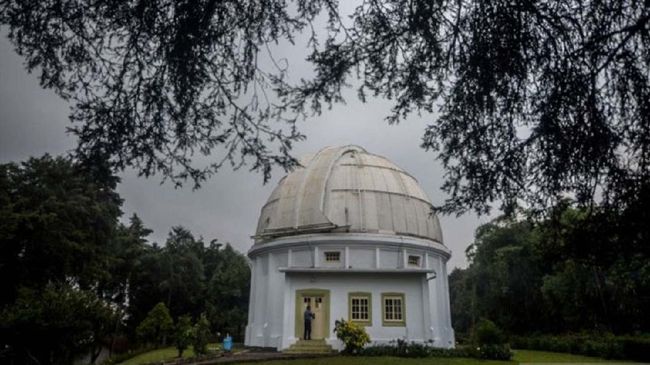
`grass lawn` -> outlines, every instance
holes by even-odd
[[[602,362],[609,361],[603,359],[569,354],[523,350],[515,350],[515,355],[512,362],[480,360],[468,358],[424,358],[416,359],[392,357],[355,357],[341,356],[311,359],[289,360],[279,360],[263,362],[257,364],[280,365],[376,365],[470,365],[510,365],[521,362],[537,362],[541,363],[556,362],[572,362],[585,363]]]
[[[417,359],[393,357],[367,357],[345,356],[339,356],[335,357],[329,357],[310,359],[288,360],[279,360],[257,363],[255,364],[282,365],[403,365],[493,365],[512,365],[512,362],[498,361],[490,361],[462,358],[425,358]]]
[[[513,360],[517,362],[583,362],[581,363],[590,362],[588,363],[597,362],[620,362],[622,361],[609,360],[593,357],[563,353],[559,353],[528,350],[514,350],[515,356],[514,354]]]
[[[610,360],[571,354],[526,350],[514,350],[513,362],[480,360],[468,358],[424,358],[416,359],[392,357],[360,357],[342,356],[294,360],[276,360],[256,363],[258,364],[279,365],[403,365],[510,365],[521,362],[531,362],[548,363],[555,362],[576,363],[615,362]],[[177,352],[173,346],[141,354],[122,363],[119,365],[137,365],[176,358]],[[191,347],[184,352],[184,357],[194,356]],[[210,344],[209,349],[214,350],[218,349],[219,344]]]
[[[119,364],[120,365],[136,365],[173,359],[176,358],[178,353],[176,347],[165,347],[167,348],[158,349],[147,352],[136,356]],[[183,352],[183,358],[186,358],[194,356],[194,352],[191,346]],[[220,346],[217,344],[208,344],[208,350],[217,350]]]

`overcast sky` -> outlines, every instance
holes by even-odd
[[[224,169],[197,191],[192,191],[191,186],[175,190],[170,184],[160,185],[161,177],[139,178],[132,170],[121,173],[122,182],[117,189],[124,200],[124,221],[135,211],[154,233],[149,239],[163,244],[171,226],[181,225],[209,241],[214,238],[230,243],[243,253],[250,248],[260,209],[283,173],[280,169],[275,170],[272,180],[264,186],[261,175],[249,172],[245,169],[237,171]],[[314,152],[326,146],[353,144],[360,145],[370,152],[384,156],[416,177],[435,205],[440,203],[446,198],[441,189],[443,171],[434,153],[426,152],[418,146],[430,116],[412,116],[398,126],[389,126],[383,119],[389,112],[390,104],[383,100],[369,98],[366,104],[359,102],[351,91],[346,105],[338,105],[318,116],[301,123],[298,127],[308,138],[295,146],[295,156]],[[21,161],[33,156],[65,154],[74,147],[75,139],[64,131],[68,125],[69,106],[51,91],[42,89],[38,84],[37,75],[26,72],[21,58],[14,51],[4,32],[0,36],[0,162]],[[466,266],[465,249],[472,241],[474,232],[479,224],[487,222],[489,218],[467,214],[461,217],[449,216],[440,217],[445,243],[453,252],[448,269]],[[302,76],[304,65],[290,69],[292,78]]]

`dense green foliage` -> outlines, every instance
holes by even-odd
[[[355,354],[365,347],[364,346],[370,342],[370,338],[364,327],[351,321],[347,321],[343,319],[335,320],[334,334],[335,332],[337,338],[343,342],[344,346],[344,352],[350,354]]]
[[[164,247],[149,243],[146,237],[151,233],[135,214],[126,225],[119,221],[121,200],[115,190],[118,180],[100,161],[90,165],[78,164],[68,159],[45,157],[31,159],[21,164],[0,164],[0,289],[4,292],[0,299],[0,362],[69,364],[78,356],[90,353],[91,361],[95,360],[103,347],[111,349],[118,339],[128,338],[133,347],[139,338],[141,343],[162,344],[170,333],[172,319],[187,315],[197,319],[204,312],[208,313],[210,332],[229,332],[238,337],[242,335],[248,301],[249,269],[245,258],[229,245],[223,245],[214,240],[208,245],[181,227],[174,226]]]
[[[193,337],[193,330],[191,317],[184,315],[178,318],[177,322],[174,327],[174,344],[178,352],[178,357],[182,357],[184,352],[190,345],[192,341]]]
[[[401,339],[398,339],[389,344],[368,346],[357,352],[361,356],[392,356],[404,358],[425,358],[429,357],[436,358],[465,357],[486,360],[510,360],[513,355],[508,345],[504,344],[479,346],[474,345],[468,346],[460,346],[450,349],[435,347],[430,343],[409,342]]]
[[[549,335],[519,336],[513,336],[511,339],[513,345],[517,348],[522,348],[556,352],[561,352],[594,356],[610,359],[626,359],[646,362],[650,361],[650,337],[646,336],[616,336],[609,334],[604,334],[600,333],[595,335],[577,334],[573,334],[557,336]]]
[[[331,103],[344,102],[343,89],[354,83],[359,99],[365,100],[368,95],[388,99],[394,108],[387,119],[393,124],[414,113],[424,112],[430,120],[422,140],[423,148],[435,151],[446,169],[444,189],[450,195],[441,208],[447,212],[488,211],[494,203],[509,211],[523,202],[530,207],[546,208],[568,193],[586,206],[595,201],[617,206],[632,204],[640,195],[647,194],[650,175],[650,36],[650,5],[647,0],[563,1],[516,0],[462,1],[361,0],[352,5],[334,0],[281,0],[224,2],[211,0],[73,2],[0,0],[0,24],[8,26],[9,36],[29,70],[40,71],[41,86],[52,89],[72,103],[73,132],[78,136],[77,154],[84,158],[105,153],[115,170],[132,166],[146,176],[158,172],[179,183],[188,178],[199,184],[228,162],[241,167],[247,160],[268,179],[272,166],[291,167],[298,162],[289,154],[294,142],[304,138],[296,129],[296,119],[321,111]],[[307,52],[302,55],[314,70],[306,76],[288,77],[296,61],[285,48],[297,40],[307,40]],[[201,165],[191,157],[198,154],[210,157],[210,163]],[[294,54],[301,55],[305,43],[299,42]],[[287,54],[275,54],[278,43]]]
[[[161,346],[166,344],[166,339],[172,334],[173,324],[173,320],[165,304],[161,302],[155,305],[135,330],[139,340],[145,343]]]
[[[202,314],[197,321],[194,327],[193,332],[193,337],[192,346],[196,355],[202,355],[207,353],[207,346],[211,335],[210,330],[210,324],[205,314]]]
[[[498,345],[503,344],[507,342],[501,330],[497,327],[495,323],[489,320],[481,319],[474,327],[472,332],[472,343],[479,345]]]
[[[650,324],[645,308],[650,307],[650,257],[647,242],[647,229],[639,226],[626,218],[631,211],[616,214],[596,208],[591,211],[573,208],[565,203],[556,208],[549,219],[540,220],[526,219],[498,219],[477,229],[475,242],[466,250],[470,263],[467,269],[453,271],[450,276],[450,291],[453,324],[460,338],[469,335],[472,327],[481,318],[490,318],[508,334],[527,335],[538,333],[595,332],[622,334],[648,333]],[[635,224],[631,230],[625,228]]]

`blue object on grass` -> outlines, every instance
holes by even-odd
[[[223,343],[223,347],[224,351],[230,352],[232,349],[232,337],[228,334],[224,339]]]

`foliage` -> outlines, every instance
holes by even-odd
[[[211,260],[206,260],[206,278],[208,279],[206,296],[207,300],[206,311],[207,317],[212,327],[212,332],[230,333],[237,339],[242,339],[248,311],[250,286],[250,268],[245,256],[236,251],[228,243],[220,250],[220,244],[211,241],[209,249]]]
[[[433,113],[421,145],[436,152],[447,171],[443,189],[451,195],[440,209],[452,213],[471,209],[484,213],[499,201],[507,212],[522,203],[542,210],[569,194],[585,206],[597,200],[616,207],[626,207],[648,193],[650,172],[650,77],[648,73],[650,10],[646,0],[584,2],[575,0],[558,2],[496,0],[491,2],[446,0],[414,3],[406,0],[361,1],[349,14],[342,11],[337,1],[236,1],[77,2],[61,4],[54,0],[30,2],[8,0],[0,3],[0,24],[8,25],[10,38],[29,70],[40,70],[40,83],[73,103],[73,130],[79,138],[77,155],[84,157],[103,155],[116,170],[131,166],[147,176],[157,171],[178,183],[189,178],[198,184],[229,161],[236,167],[251,159],[253,170],[261,170],[267,179],[274,164],[288,169],[298,163],[289,154],[292,144],[302,138],[294,123],[300,116],[321,112],[323,105],[344,101],[341,91],[356,77],[361,101],[369,94],[392,100],[393,109],[388,121],[394,124],[414,112]],[[277,44],[293,43],[303,31],[310,51],[307,59],[315,71],[309,78],[290,83],[288,60],[279,60],[273,51]],[[196,152],[208,157],[217,150],[226,152],[205,167],[197,167],[190,157]]]
[[[510,360],[514,355],[510,348],[509,344],[485,344],[476,348],[476,352],[472,351],[474,357],[486,360]]]
[[[500,344],[480,346],[467,346],[448,349],[444,348],[435,347],[430,343],[409,342],[402,339],[397,339],[386,345],[376,345],[366,347],[359,351],[359,355],[364,356],[394,356],[404,358],[421,358],[432,357],[436,358],[465,357],[494,360],[510,360],[513,355],[508,345],[504,344]]]
[[[364,356],[392,356],[412,358],[437,357],[460,357],[469,356],[468,352],[463,349],[452,349],[440,348],[431,346],[431,343],[424,343],[411,342],[401,339],[393,340],[388,344],[367,346],[360,351],[359,355]]]
[[[210,324],[205,314],[201,314],[193,329],[193,340],[192,344],[194,351],[195,355],[202,355],[207,353],[207,346],[209,341],[210,335]]]
[[[521,336],[514,336],[511,340],[514,346],[518,348],[578,354],[601,357],[609,359],[623,359],[639,361],[646,361],[650,360],[650,339],[646,336],[615,336],[611,334],[603,333],[596,333],[594,334],[577,334],[557,336],[547,335]]]
[[[193,338],[193,331],[191,317],[186,315],[185,315],[178,318],[174,328],[174,343],[178,352],[178,358],[182,357],[184,351],[192,342]]]
[[[120,339],[132,340],[138,337],[156,344],[161,343],[173,317],[188,313],[194,316],[210,311],[219,321],[212,324],[211,331],[226,330],[241,338],[246,320],[250,271],[244,256],[233,249],[214,240],[209,246],[181,227],[173,228],[166,246],[162,248],[148,241],[147,237],[151,232],[137,215],[132,215],[127,224],[119,223],[121,200],[115,189],[118,180],[100,159],[91,164],[83,164],[64,158],[45,156],[20,163],[0,164],[0,290],[0,363],[43,363],[68,364],[76,357],[90,355],[90,361],[94,363],[103,347],[118,352]],[[148,313],[159,303],[159,310],[146,320]],[[218,290],[224,290],[224,296],[220,296]]]
[[[250,269],[244,256],[232,248],[229,244],[223,245],[214,241],[206,247],[202,239],[197,239],[188,231],[181,227],[174,227],[164,248],[148,247],[142,255],[132,278],[133,287],[130,292],[129,311],[132,315],[127,324],[129,328],[133,328],[147,315],[145,309],[151,308],[159,301],[166,303],[173,318],[186,313],[198,318],[204,311],[211,326],[211,332],[229,332],[237,339],[241,339],[246,321],[250,280]]]
[[[366,344],[370,343],[370,338],[364,327],[353,322],[341,319],[335,321],[334,333],[336,334],[337,338],[343,342],[345,347],[343,352],[350,354],[359,353]]]
[[[2,225],[0,232],[0,256],[2,260],[0,267],[0,289],[2,293],[0,305],[14,301],[20,286],[43,287],[50,282],[63,282],[70,281],[86,290],[107,275],[107,268],[103,260],[107,254],[107,243],[112,236],[120,211],[121,200],[115,191],[116,178],[110,177],[104,180],[84,167],[64,158],[46,155],[40,158],[32,158],[20,164],[11,163],[0,165],[0,221]]]
[[[39,158],[32,158],[20,164],[12,163],[0,165],[0,289],[3,294],[0,298],[0,346],[3,350],[2,362],[27,362],[70,363],[75,356],[87,351],[91,353],[91,360],[95,360],[110,333],[114,333],[120,322],[120,313],[111,305],[112,295],[105,285],[111,273],[109,245],[114,236],[120,211],[121,200],[115,190],[118,179],[110,174],[100,160],[89,166],[75,163],[69,159],[46,156]]]
[[[523,215],[518,219],[499,218],[478,228],[475,240],[467,252],[470,263],[467,269],[453,271],[449,278],[451,294],[453,325],[461,339],[481,317],[490,318],[508,334],[560,333],[564,332],[599,331],[626,334],[649,331],[650,323],[644,309],[650,306],[650,252],[647,245],[641,242],[645,235],[632,220],[627,219],[628,211],[617,214],[597,208],[587,210],[574,208],[568,201],[554,208],[549,219],[534,219]]]
[[[151,309],[145,318],[136,329],[136,332],[140,341],[150,344],[159,345],[166,345],[166,339],[172,334],[173,326],[173,320],[167,308],[164,303],[160,302]]]
[[[492,321],[485,319],[481,319],[476,325],[473,329],[473,343],[480,346],[485,345],[500,345],[505,343],[505,339],[501,330]]]
[[[1,338],[5,353],[0,355],[2,362],[10,363],[9,359],[21,359],[26,363],[40,363],[67,364],[72,362],[76,356],[86,351],[90,351],[95,344],[102,341],[112,329],[115,314],[110,307],[92,292],[78,289],[66,284],[48,284],[43,289],[20,288],[15,302],[3,308],[0,315],[3,333]]]

